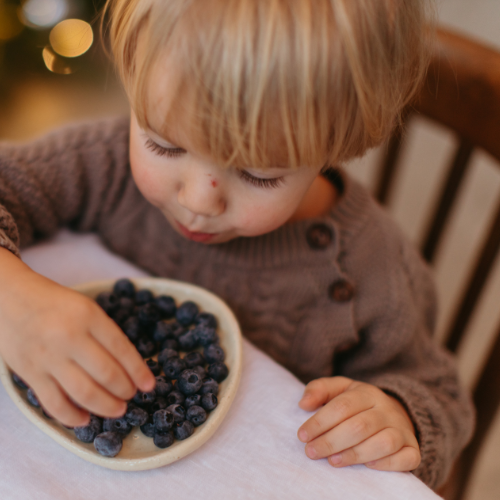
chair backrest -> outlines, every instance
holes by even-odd
[[[464,37],[439,29],[427,79],[417,100],[404,116],[407,123],[416,114],[424,115],[454,131],[459,136],[459,145],[444,182],[440,197],[428,224],[421,250],[427,261],[432,262],[442,234],[464,177],[469,167],[471,155],[475,148],[483,149],[496,159],[500,169],[500,53]],[[473,394],[477,412],[477,428],[472,441],[462,455],[455,470],[454,492],[448,489],[447,498],[457,500],[463,497],[473,465],[500,403],[500,324],[497,335],[483,368]],[[446,345],[453,353],[457,349],[496,257],[500,246],[500,199],[495,215],[463,295],[456,309],[446,339]],[[399,164],[398,159],[405,136],[400,130],[390,140],[375,192],[381,204],[387,202]]]

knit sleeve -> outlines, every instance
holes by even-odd
[[[127,119],[114,119],[65,127],[27,144],[0,143],[0,245],[19,255],[19,248],[31,244],[40,239],[54,234],[62,225],[78,231],[89,231],[96,230],[103,212],[119,198],[120,187],[127,175],[128,157],[128,132]]]
[[[421,453],[421,464],[413,473],[433,489],[443,484],[457,456],[471,438],[474,425],[474,411],[470,396],[459,384],[454,357],[438,345],[433,338],[437,307],[436,293],[431,272],[412,244],[405,239],[387,215],[383,215],[370,221],[364,232],[352,246],[356,251],[346,255],[344,263],[347,272],[353,276],[357,289],[354,304],[356,327],[359,334],[359,344],[339,360],[341,374],[376,386],[398,399],[405,407],[414,424]]]

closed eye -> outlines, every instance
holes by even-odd
[[[151,139],[147,138],[145,145],[149,149],[159,156],[177,157],[187,152],[184,149],[176,147],[170,148],[166,148],[159,145]]]
[[[244,181],[249,183],[255,186],[265,188],[277,188],[282,185],[284,181],[284,177],[270,178],[269,179],[256,177],[244,170],[238,170],[239,175]]]

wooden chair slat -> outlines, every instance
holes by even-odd
[[[451,209],[467,169],[474,147],[468,140],[462,140],[458,148],[454,159],[450,167],[446,180],[439,198],[439,203],[431,219],[431,224],[426,233],[422,247],[422,254],[428,262],[432,262]]]
[[[500,372],[499,368],[500,352],[500,327],[499,329],[494,344],[491,349],[481,376],[476,386],[474,393],[474,401],[477,411],[477,416],[476,431],[472,440],[462,454],[455,468],[455,483],[450,494],[446,496],[447,500],[461,500],[466,492],[467,481],[478,457],[482,444],[485,439],[496,416],[500,403]]]
[[[399,158],[404,138],[403,137],[403,129],[398,129],[391,137],[387,146],[387,151],[385,155],[383,164],[379,171],[378,184],[375,190],[375,198],[383,205],[387,204],[395,175],[395,173],[399,164]]]
[[[491,226],[486,240],[463,298],[460,302],[456,315],[448,334],[446,345],[450,351],[455,352],[456,351],[481,292],[500,248],[500,206],[499,204],[495,218]],[[500,370],[500,357],[497,365]]]

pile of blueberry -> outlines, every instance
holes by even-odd
[[[138,425],[144,435],[152,438],[155,445],[160,448],[170,447],[175,439],[184,440],[193,434],[195,428],[205,422],[209,412],[216,408],[219,385],[228,375],[228,368],[224,362],[225,354],[219,343],[217,319],[211,313],[201,312],[195,302],[187,301],[178,306],[172,297],[163,295],[155,297],[149,290],[136,290],[134,285],[129,279],[121,279],[115,283],[112,292],[101,292],[95,300],[117,324],[137,348],[156,378],[156,387],[150,392],[138,392],[128,404],[125,415],[117,419],[101,418],[92,414],[88,425],[74,428],[75,435],[80,440],[87,443],[93,442],[96,450],[103,456],[115,457],[122,448],[122,439]],[[36,394],[14,373],[13,380],[21,388],[28,389],[27,398],[32,405],[40,407]],[[152,359],[158,353],[157,360]]]

